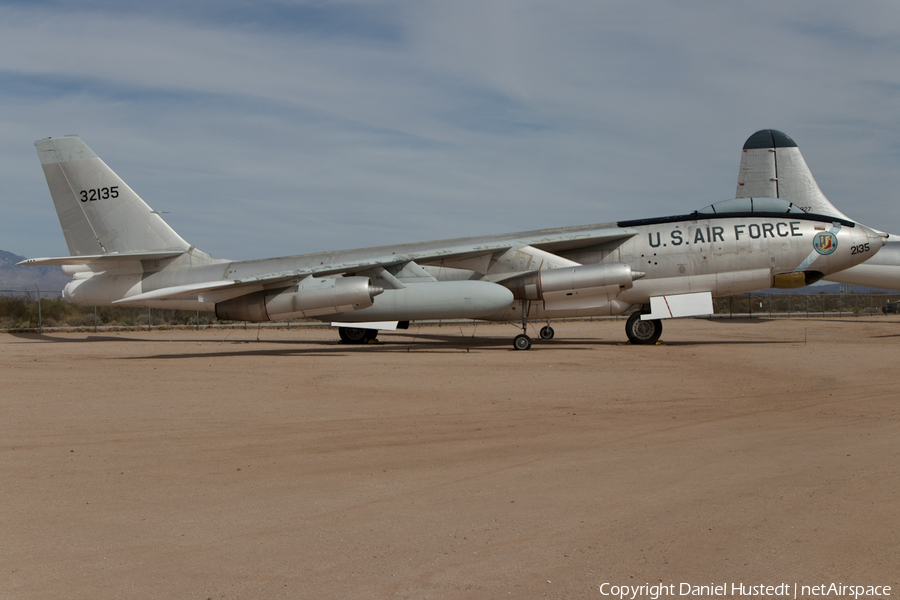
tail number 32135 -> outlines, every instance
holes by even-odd
[[[95,201],[103,199],[117,198],[119,194],[118,190],[118,186],[112,186],[110,187],[106,187],[80,191],[80,199],[82,202]]]

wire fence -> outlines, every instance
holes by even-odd
[[[900,298],[900,294],[821,293],[795,294],[761,292],[724,297],[714,299],[715,316],[724,317],[750,317],[755,316],[788,317],[857,316],[875,315],[898,312],[900,305],[896,301]]]
[[[87,307],[70,304],[63,299],[59,291],[8,289],[0,289],[0,330],[31,331],[41,332],[48,327],[57,330],[74,330],[120,328],[145,328],[151,331],[153,327],[189,326],[198,327],[216,322],[214,314],[202,311],[186,311],[167,309],[155,309],[115,306]]]
[[[59,291],[8,289],[0,291],[0,330],[43,332],[46,327],[57,331],[74,330],[143,329],[163,328],[248,327],[246,322],[219,321],[212,312],[111,306],[93,307],[74,306],[62,299]],[[714,317],[727,318],[778,317],[782,318],[853,317],[900,313],[900,293],[815,293],[793,294],[777,292],[757,292],[714,299]],[[291,320],[265,324],[266,326],[285,327],[323,324],[319,321]]]

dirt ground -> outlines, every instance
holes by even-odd
[[[341,346],[334,330],[242,330],[0,335],[0,484],[0,598],[605,598],[611,585],[676,584],[756,584],[892,586],[891,596],[900,593],[900,417],[897,369],[900,364],[900,317],[667,321],[660,346],[627,346],[622,321],[556,323],[556,338],[523,353],[512,349],[512,325],[444,326],[382,334],[378,346]]]

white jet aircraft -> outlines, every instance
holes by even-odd
[[[788,201],[808,212],[847,219],[846,215],[835,208],[821,191],[797,145],[790,137],[780,131],[768,129],[759,131],[750,136],[744,145],[741,157],[736,198],[744,198],[756,196],[770,196]],[[900,289],[900,240],[890,240],[873,256],[861,264],[824,276],[829,281],[879,288]]]
[[[661,319],[712,314],[712,298],[774,287],[790,288],[803,286],[863,262],[875,254],[885,241],[884,235],[837,214],[814,214],[778,198],[757,197],[724,201],[686,215],[478,237],[246,261],[213,258],[185,241],[76,136],[45,139],[35,143],[71,255],[67,257],[27,259],[25,265],[59,265],[74,278],[63,290],[64,299],[83,306],[118,305],[212,311],[222,320],[253,322],[305,318],[336,322],[342,341],[355,344],[375,339],[379,329],[402,327],[411,320],[460,318],[521,322],[523,332],[514,339],[514,349],[530,349],[527,320],[546,320],[539,337],[553,338],[552,318],[617,315],[638,307],[626,322],[626,334],[633,344],[655,344],[661,333]]]

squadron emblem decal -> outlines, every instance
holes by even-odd
[[[829,255],[837,249],[837,238],[832,232],[820,232],[814,237],[813,244],[815,250],[822,255]]]

